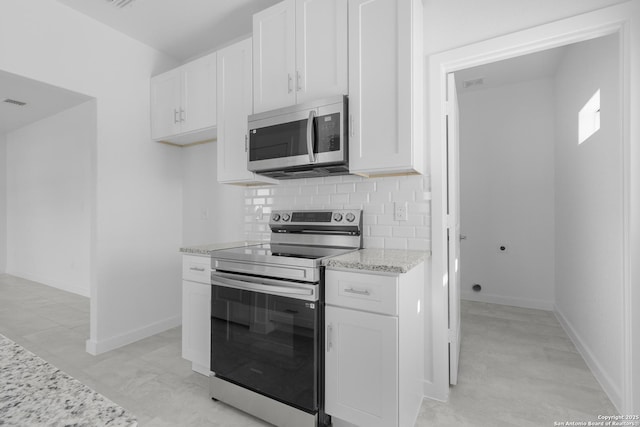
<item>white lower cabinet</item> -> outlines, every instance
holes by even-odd
[[[376,426],[385,427],[397,425],[398,403],[398,350],[397,346],[398,332],[398,319],[394,317],[369,313],[349,309],[327,306],[326,311],[327,336],[325,365],[326,373],[326,386],[325,411],[334,416],[360,426]]]
[[[208,376],[210,371],[210,310],[211,304],[210,257],[183,255],[182,307],[182,357],[192,362],[192,370]]]
[[[406,427],[414,425],[422,401],[424,369],[424,316],[422,310],[424,279],[424,263],[404,274],[376,274],[365,272],[327,270],[325,284],[326,297],[325,322],[325,412],[331,415],[335,426],[350,425],[365,427]]]

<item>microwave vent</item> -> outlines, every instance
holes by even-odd
[[[108,3],[117,8],[121,9],[133,3],[136,0],[106,0]]]
[[[6,103],[22,107],[23,106],[27,105],[27,103],[22,101],[12,99],[8,98],[6,98],[2,101],[5,103]]]

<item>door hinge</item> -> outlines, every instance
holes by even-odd
[[[446,101],[445,104],[445,114],[448,116],[452,115],[452,113],[453,103],[450,101]]]
[[[453,343],[457,341],[455,330],[451,329],[448,329],[448,341],[449,343]]]
[[[245,134],[245,152],[249,151],[248,150],[248,135]]]

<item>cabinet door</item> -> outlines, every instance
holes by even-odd
[[[179,116],[180,112],[181,92],[181,75],[179,70],[175,69],[151,78],[151,133],[152,139],[160,139],[167,136],[174,135],[180,132],[181,125]]]
[[[326,316],[325,369],[325,409],[328,414],[359,426],[376,427],[389,427],[398,426],[398,321],[396,317],[380,315],[335,307],[327,306],[325,312]]]
[[[253,15],[253,55],[254,77],[254,112],[257,113],[295,104],[295,1],[291,0],[286,0]]]
[[[183,318],[182,327],[182,357],[192,362],[203,373],[208,373],[210,364],[210,324],[211,288],[210,284],[203,284],[187,281],[182,281],[182,314]]]
[[[183,86],[182,105],[180,113],[180,117],[182,121],[182,132],[187,132],[215,126],[217,118],[216,105],[216,54],[214,53],[200,58],[181,67],[183,76]]]
[[[421,64],[423,59],[419,51],[421,43],[420,24],[415,17],[419,12],[419,0],[349,0],[349,43],[350,133],[349,158],[351,172],[365,175],[376,174],[422,172],[423,161],[421,122],[422,104]]]
[[[348,7],[347,0],[296,0],[296,85],[297,103],[310,101],[335,95],[348,94],[348,74],[347,70],[348,60],[348,40],[347,19]]]

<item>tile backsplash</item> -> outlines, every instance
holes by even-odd
[[[253,187],[245,189],[245,235],[248,240],[268,240],[270,232],[268,225],[269,216],[273,210],[284,209],[363,209],[364,248],[429,250],[431,242],[430,219],[430,181],[428,176],[419,175],[367,178],[351,175],[281,181],[277,186]],[[395,221],[394,216],[394,203],[406,203],[408,215],[406,221]]]

